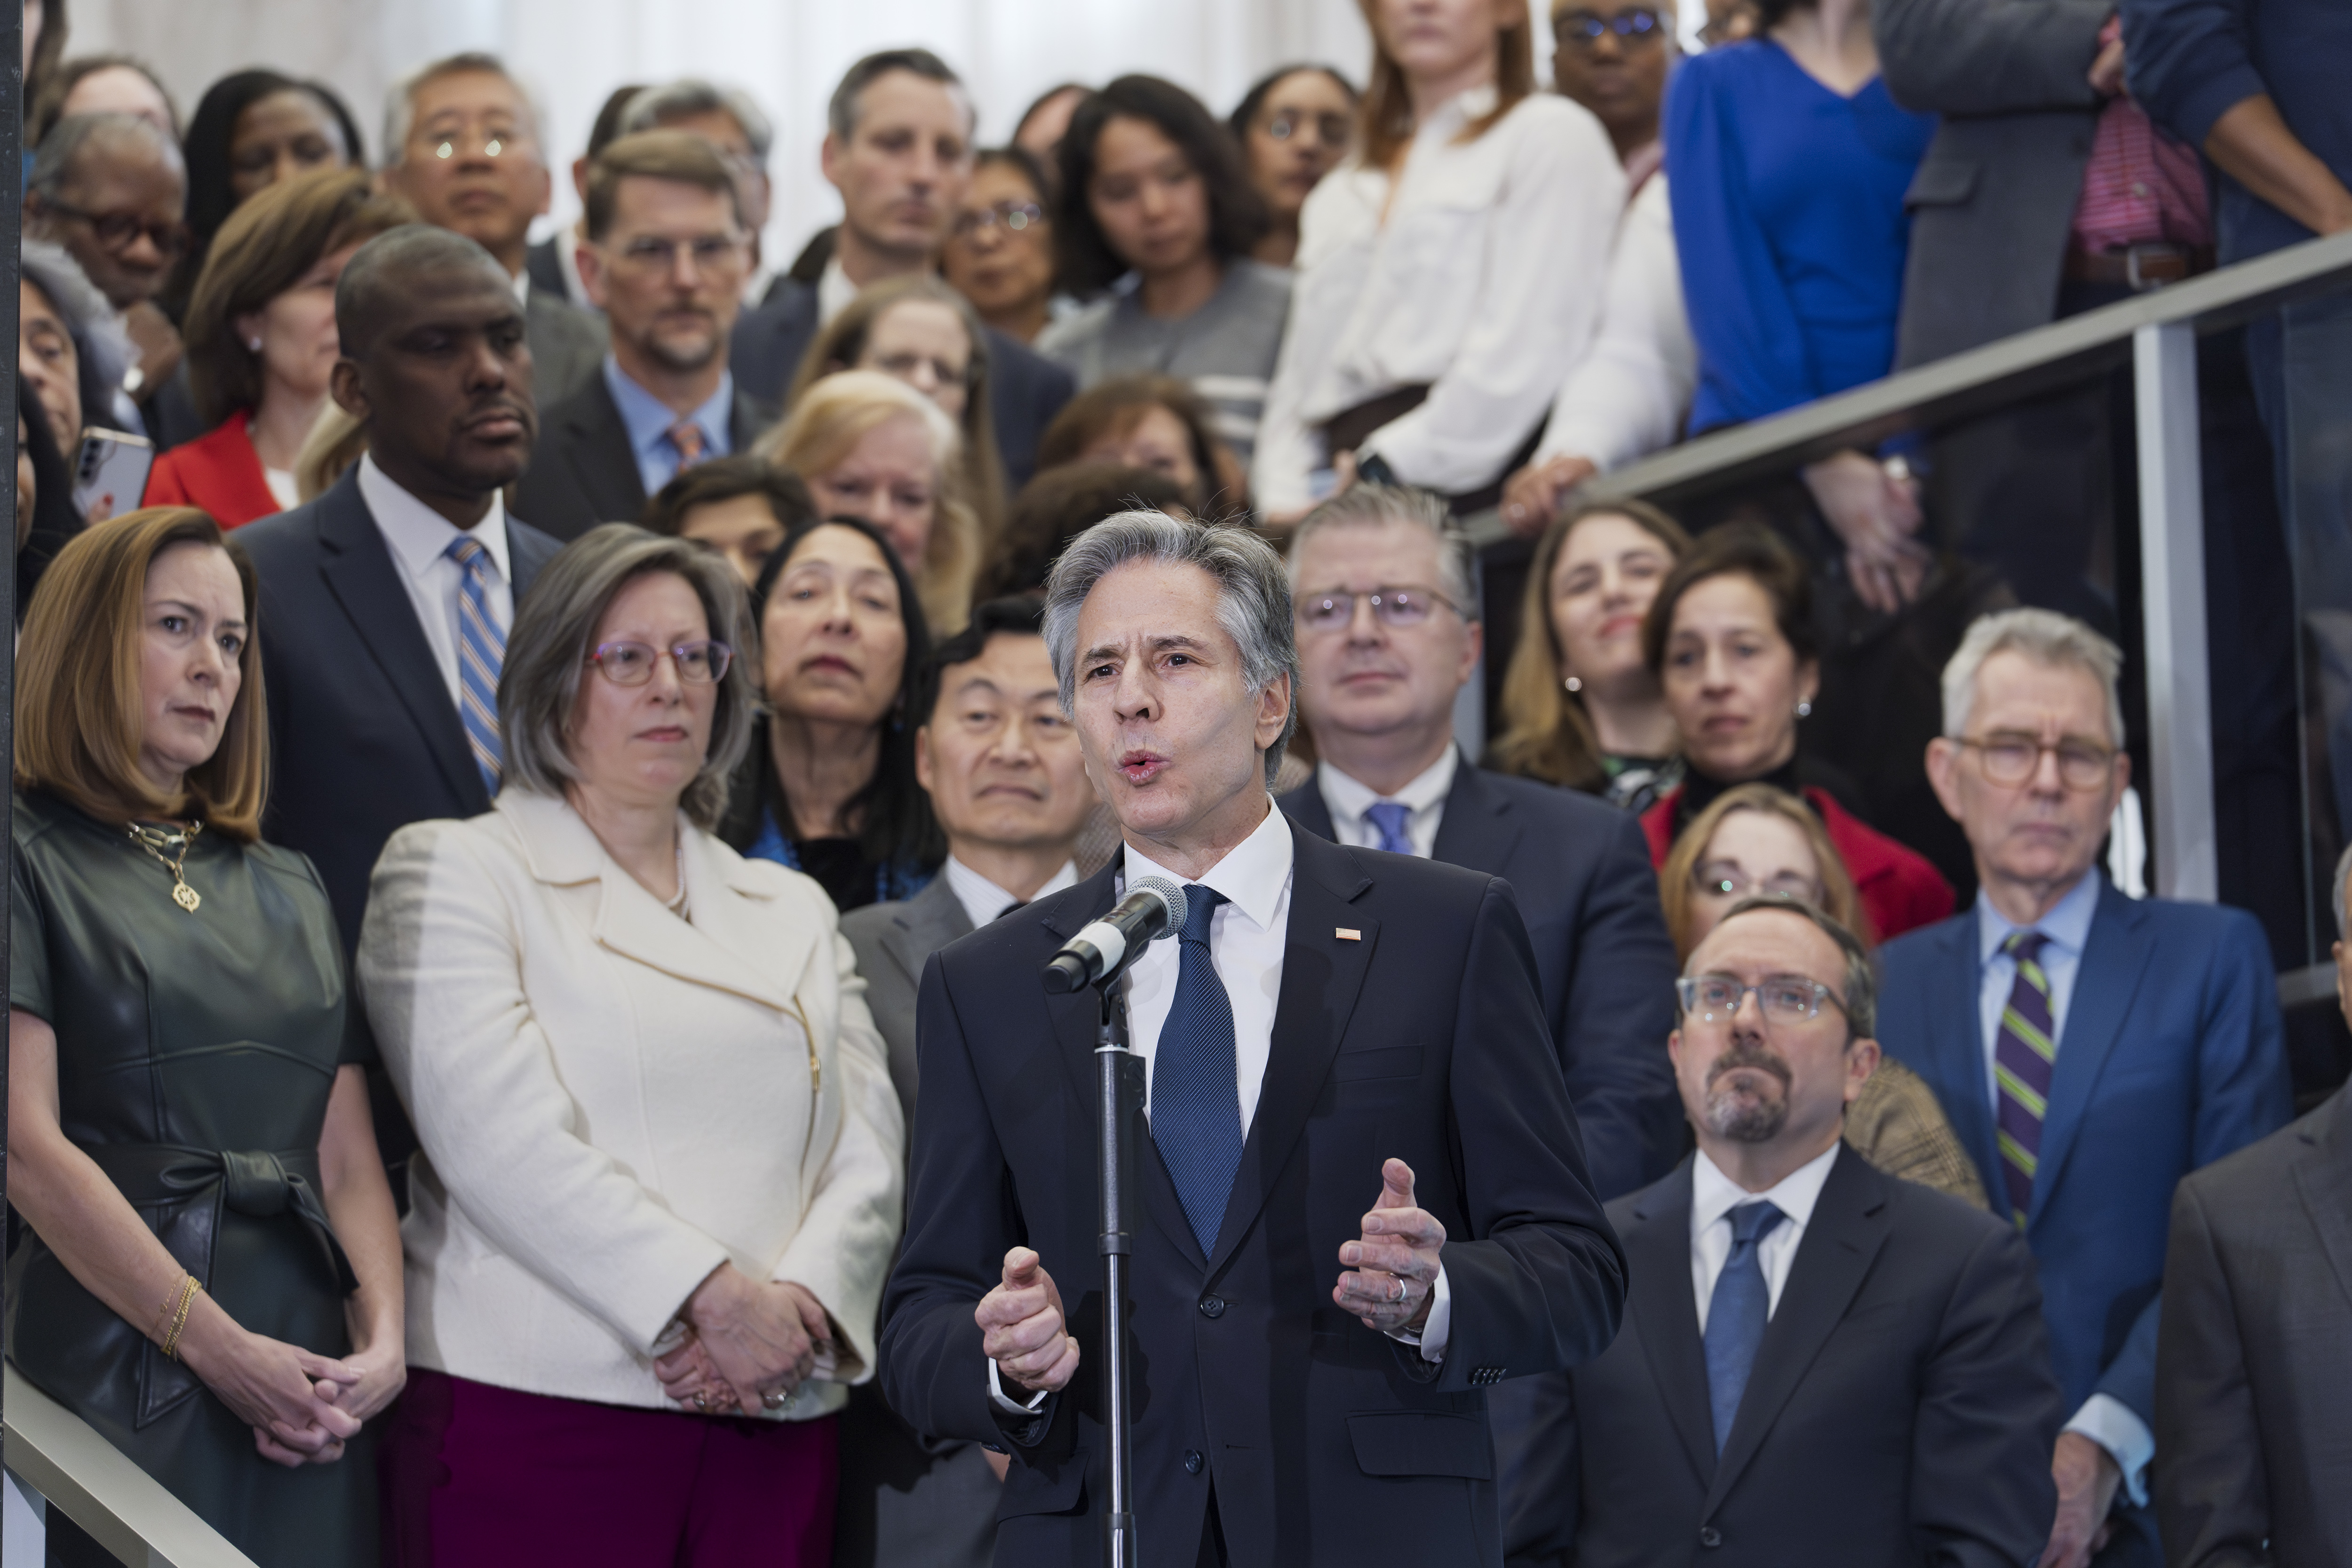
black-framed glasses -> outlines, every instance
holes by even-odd
[[[1343,631],[1352,624],[1358,598],[1368,598],[1376,619],[1389,628],[1404,628],[1424,624],[1440,605],[1460,611],[1448,597],[1431,588],[1410,585],[1381,585],[1364,595],[1342,589],[1303,596],[1295,603],[1297,622],[1312,632]]]
[[[968,238],[984,231],[1000,226],[1009,233],[1020,233],[1042,223],[1045,216],[1043,207],[1035,202],[1004,199],[985,207],[967,210],[959,214],[952,226],[952,237]]]
[[[1724,897],[1772,897],[1797,900],[1818,906],[1823,901],[1819,881],[1794,872],[1784,872],[1762,879],[1750,877],[1738,862],[1719,859],[1701,862],[1694,868],[1693,878],[1696,891]]]
[[[89,223],[100,246],[111,253],[125,250],[142,234],[160,255],[169,258],[180,255],[190,242],[190,232],[185,224],[175,220],[146,220],[127,213],[100,214],[56,201],[46,202],[47,211]]]
[[[1608,33],[1614,33],[1622,45],[1630,46],[1650,44],[1664,37],[1665,28],[1662,16],[1654,10],[1634,7],[1607,16],[1584,9],[1562,13],[1553,21],[1556,39],[1588,50]]]
[[[634,688],[649,683],[660,658],[671,658],[680,681],[690,684],[712,684],[721,679],[731,663],[733,649],[718,640],[701,640],[661,649],[635,641],[615,641],[596,645],[585,661],[597,667],[606,679],[619,686]]]
[[[1824,984],[1801,975],[1770,976],[1752,986],[1729,974],[1710,973],[1676,978],[1676,994],[1686,1017],[1711,1024],[1730,1022],[1750,993],[1756,994],[1762,1016],[1768,1024],[1799,1024],[1816,1018],[1824,1001],[1844,1012],[1843,1000]]]
[[[1311,132],[1325,146],[1345,150],[1353,135],[1350,116],[1339,112],[1300,113],[1283,110],[1275,113],[1265,123],[1266,133],[1274,140],[1286,142]]]
[[[2061,780],[2066,788],[2083,793],[2104,787],[2111,779],[2116,750],[2080,737],[2066,737],[2054,743],[2044,743],[2036,736],[2016,731],[1997,731],[1979,738],[1962,738],[1958,744],[1978,752],[1987,781],[2007,787],[2026,784],[2034,775],[2044,752],[2056,754]]]

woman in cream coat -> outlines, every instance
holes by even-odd
[[[709,833],[751,732],[752,647],[741,586],[719,557],[616,523],[578,539],[545,569],[518,614],[505,654],[496,735],[470,732],[478,758],[502,739],[504,788],[483,817],[417,824],[394,836],[376,870],[358,960],[374,1034],[421,1141],[405,1231],[411,1382],[383,1447],[387,1562],[460,1566],[522,1562],[827,1563],[836,1469],[832,1415],[874,1368],[877,1305],[899,1228],[903,1122],[848,949],[825,895],[804,875],[740,857]]]

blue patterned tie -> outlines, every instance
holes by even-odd
[[[2011,996],[2000,1018],[1995,1048],[1997,1140],[2004,1184],[2015,1222],[2021,1227],[2027,1224],[2038,1164],[2042,1130],[2054,1072],[2055,1039],[2050,982],[2038,958],[2049,939],[2038,931],[2013,931],[2002,946],[2017,966]]]
[[[494,797],[499,790],[502,773],[502,751],[498,713],[498,688],[506,641],[489,610],[488,550],[474,537],[462,536],[452,542],[446,552],[460,568],[458,659],[461,694],[461,716],[468,742],[488,794]]]
[[[1150,1130],[1203,1254],[1213,1254],[1244,1147],[1238,1100],[1235,1029],[1230,998],[1214,967],[1209,937],[1215,910],[1226,899],[1205,886],[1186,885],[1186,918],[1179,934],[1180,971],[1177,987],[1154,1054],[1150,1091]]]
[[[1378,832],[1381,838],[1377,847],[1383,851],[1412,856],[1416,850],[1405,827],[1411,816],[1411,808],[1403,804],[1393,802],[1378,802],[1365,808],[1364,817]]]
[[[1704,1341],[1717,1450],[1722,1455],[1769,1319],[1769,1292],[1757,1250],[1761,1238],[1787,1216],[1769,1202],[1754,1202],[1732,1209],[1728,1216],[1733,1231],[1733,1244],[1713,1291]]]

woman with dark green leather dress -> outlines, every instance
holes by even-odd
[[[264,1568],[374,1563],[376,1479],[362,1424],[396,1395],[404,1379],[401,1256],[396,1220],[372,1130],[361,1064],[366,1051],[325,891],[304,857],[257,841],[267,765],[267,720],[253,637],[255,578],[248,562],[202,511],[151,508],[95,527],[71,542],[48,570],[23,629],[16,683],[7,1192],[28,1228],[8,1262],[7,1354],[26,1377],[88,1421]],[[114,1562],[52,1509],[47,1558],[53,1564]]]

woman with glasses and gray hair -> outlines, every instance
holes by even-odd
[[[876,1308],[899,1229],[903,1125],[878,1037],[829,900],[806,876],[737,855],[711,833],[752,732],[754,633],[732,568],[689,542],[614,523],[583,535],[546,566],[511,628],[499,697],[507,783],[488,815],[404,828],[378,863],[358,958],[375,1035],[420,1138],[406,1234],[412,1382],[386,1442],[383,1500],[390,1561],[467,1565],[564,1560],[653,1566],[686,1560],[829,1563],[836,1468],[834,1414],[875,1365]]]

